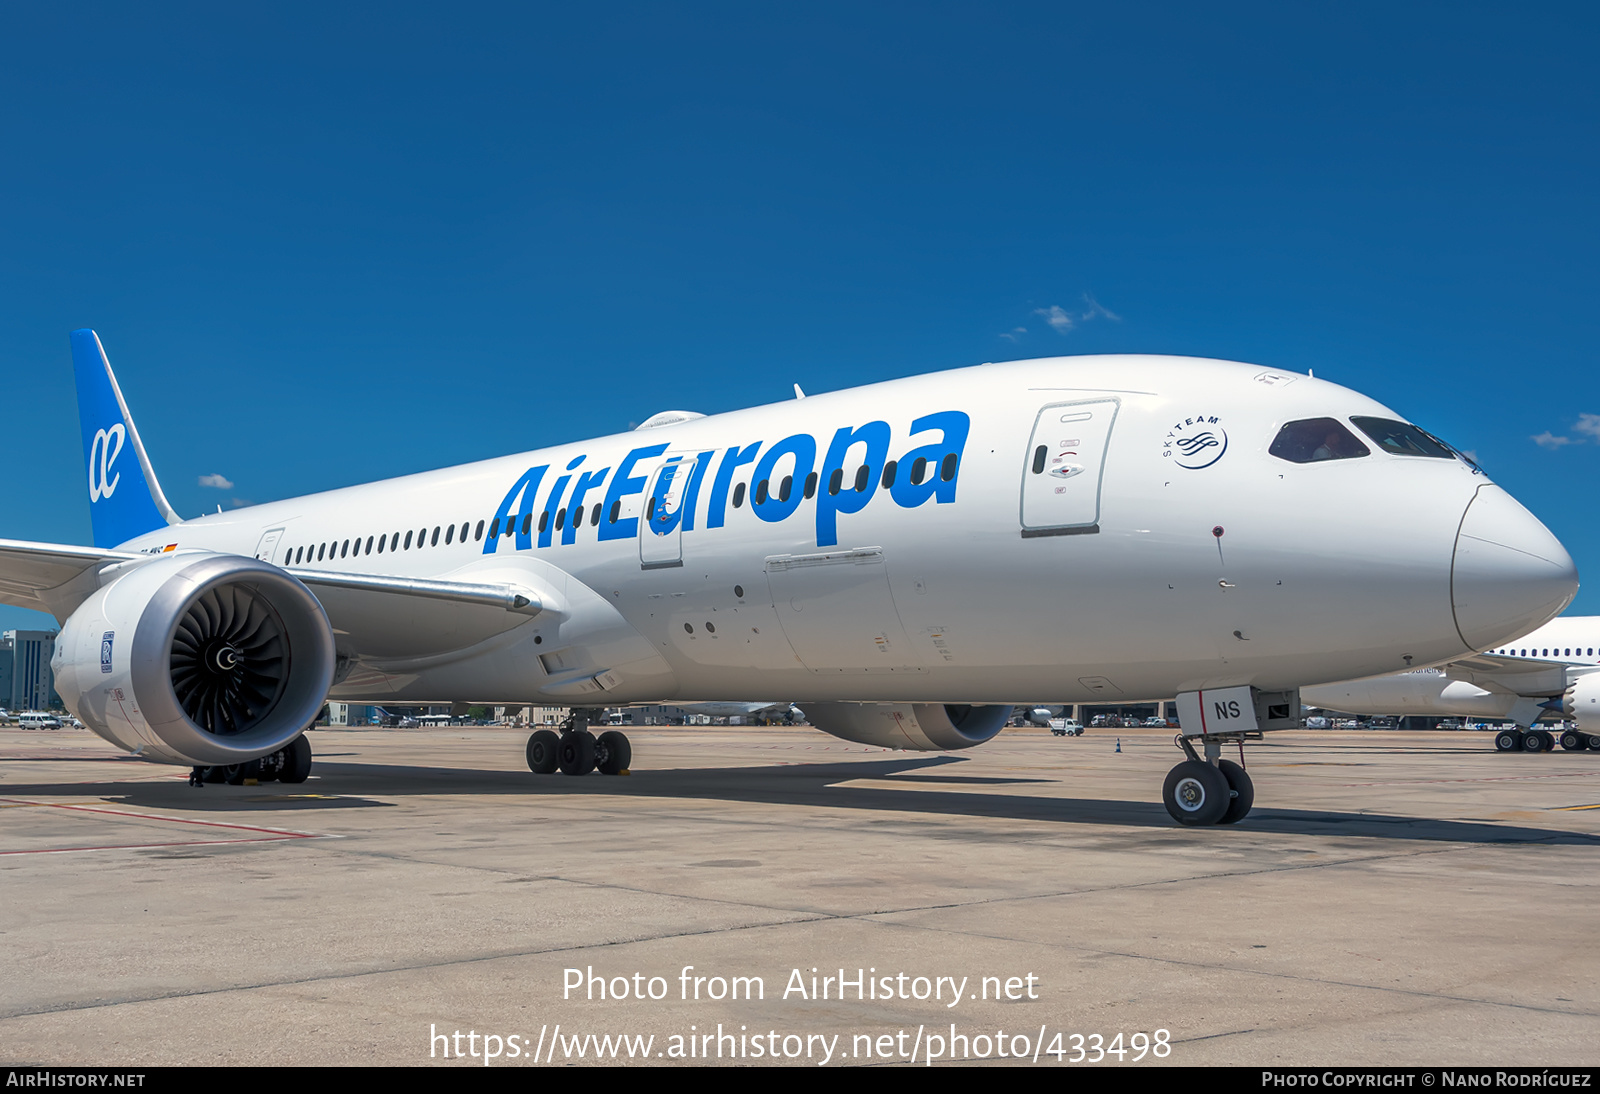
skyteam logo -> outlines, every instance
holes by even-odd
[[[120,481],[120,472],[113,473],[114,465],[126,442],[126,430],[123,423],[117,422],[109,430],[99,429],[92,440],[88,461],[89,496],[92,504],[113,495]]]
[[[1193,470],[1206,468],[1220,460],[1228,448],[1228,436],[1218,416],[1202,414],[1187,418],[1171,427],[1163,443],[1163,457],[1172,459],[1177,466]]]

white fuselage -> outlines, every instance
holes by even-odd
[[[1573,592],[1571,561],[1538,522],[1463,461],[1372,452],[1367,457],[1295,464],[1267,452],[1282,424],[1300,419],[1398,416],[1363,395],[1305,376],[1226,362],[1170,357],[1083,357],[979,366],[743,410],[209,516],[137,538],[127,548],[217,551],[258,556],[287,569],[521,583],[542,590],[547,610],[517,626],[449,655],[415,650],[395,626],[379,632],[323,598],[348,669],[330,695],[340,701],[602,702],[816,700],[981,703],[1147,698],[1246,683],[1271,690],[1434,664],[1502,641],[1560,612]],[[1496,497],[1474,539],[1466,562],[1463,516],[1482,490]],[[1520,572],[1498,545],[1551,571]]]
[[[1554,619],[1529,634],[1486,651],[1504,656],[1533,658],[1562,662],[1572,665],[1600,665],[1600,616],[1565,616]]]

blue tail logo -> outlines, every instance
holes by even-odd
[[[71,340],[95,546],[110,548],[166,525],[181,523],[161,490],[98,337],[92,329],[80,329],[71,333]]]

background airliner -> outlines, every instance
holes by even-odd
[[[527,746],[534,772],[617,773],[630,764],[626,736],[587,731],[601,704],[793,699],[819,729],[852,741],[914,749],[966,748],[992,739],[1017,701],[1045,693],[1078,703],[1122,695],[1177,695],[1185,754],[1162,789],[1168,812],[1186,825],[1237,821],[1249,811],[1254,787],[1221,745],[1298,723],[1299,686],[1449,661],[1494,646],[1559,614],[1578,587],[1572,559],[1541,523],[1448,446],[1369,398],[1308,376],[1230,362],[1155,356],[1061,358],[970,367],[709,417],[679,410],[658,415],[633,432],[183,521],[168,506],[97,335],[72,334],[95,548],[0,541],[0,598],[57,616],[56,686],[70,708],[104,738],[149,759],[195,766],[250,765],[259,778],[305,779],[311,755],[303,733],[325,701],[556,703],[574,708],[565,732],[536,731]],[[1335,526],[1405,527],[1401,538],[1312,535],[1297,515],[1313,510]]]
[[[1308,687],[1301,692],[1304,703],[1353,714],[1455,716],[1515,722],[1522,729],[1497,732],[1495,746],[1500,751],[1551,751],[1558,740],[1550,731],[1534,727],[1537,721],[1575,719],[1579,728],[1563,730],[1558,741],[1565,750],[1600,749],[1600,616],[1560,617],[1524,636],[1488,651],[1482,656],[1458,660],[1439,666],[1364,680]]]

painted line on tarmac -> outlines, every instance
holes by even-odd
[[[177,817],[87,806],[16,799],[0,798],[0,807],[38,807],[106,815],[125,819],[180,824],[253,833],[253,835],[232,838],[160,842],[127,845],[120,844],[27,849],[0,851],[0,856],[162,848],[184,846],[211,846],[244,843],[273,842],[304,839],[335,838],[325,834],[216,821]]]

